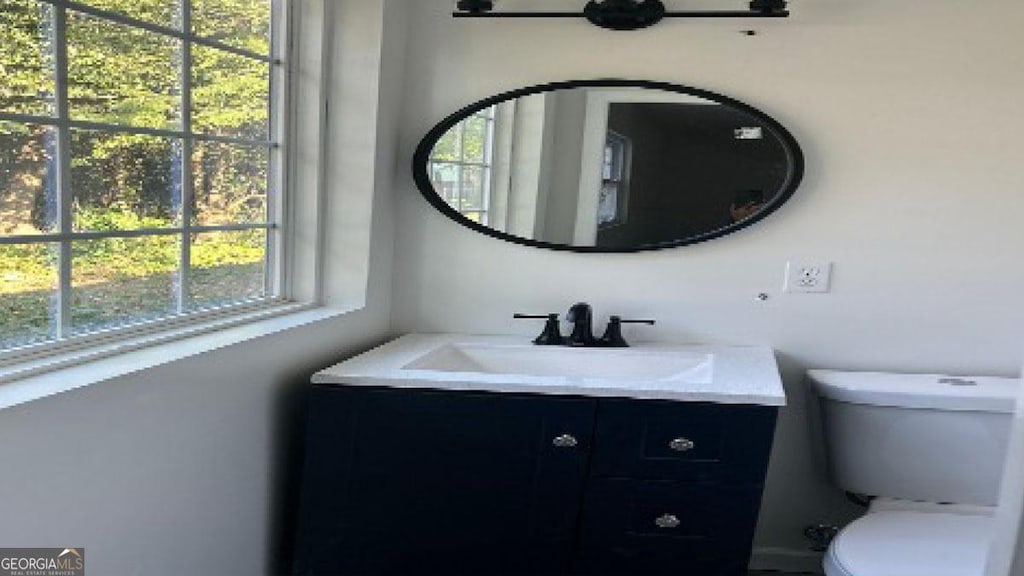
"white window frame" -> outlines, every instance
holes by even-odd
[[[281,294],[290,296],[279,305],[137,335],[38,358],[0,365],[0,410],[174,363],[187,362],[226,346],[255,345],[255,341],[287,330],[380,331],[388,276],[378,267],[391,263],[387,248],[396,176],[393,167],[399,163],[400,115],[406,66],[404,50],[408,19],[401,4],[388,0],[284,0],[288,42],[281,44],[286,89],[281,104],[288,112],[287,138],[281,142],[289,194],[283,196],[282,229],[287,231]]]
[[[292,292],[293,265],[289,258],[293,251],[290,246],[292,193],[291,153],[296,136],[292,120],[295,91],[289,59],[292,53],[297,9],[288,0],[272,0],[271,54],[263,55],[193,35],[191,28],[190,0],[182,0],[182,25],[180,30],[151,23],[70,0],[40,0],[54,9],[55,115],[40,116],[0,112],[0,121],[51,126],[58,132],[58,187],[59,233],[0,236],[1,245],[22,245],[34,242],[60,245],[57,326],[57,338],[0,352],[0,383],[13,377],[6,373],[21,374],[20,368],[42,363],[49,367],[80,363],[84,360],[167,341],[275,315],[311,308],[320,298],[319,290],[306,291],[298,306]],[[182,40],[181,89],[182,122],[179,130],[161,130],[70,119],[67,96],[67,14],[67,10],[119,24]],[[72,128],[114,133],[129,133],[174,138],[182,140],[181,225],[172,228],[117,231],[71,231],[71,201],[69,135]],[[176,313],[156,319],[78,335],[70,335],[71,241],[108,238],[134,238],[155,235],[174,235],[182,238]],[[191,117],[191,50],[193,45],[207,46],[270,64],[270,123],[267,141],[192,133]],[[270,152],[267,215],[264,223],[193,226],[189,214],[192,189],[191,152],[196,140],[267,147]],[[195,311],[185,311],[190,265],[188,238],[194,233],[266,229],[265,284],[267,297]],[[53,363],[44,362],[49,358],[84,352],[88,353]]]
[[[432,156],[428,161],[428,171],[432,176],[434,164],[446,165],[455,167],[459,176],[459,181],[457,201],[459,205],[451,207],[465,216],[478,215],[480,224],[488,226],[491,212],[491,197],[494,166],[494,152],[495,128],[497,120],[496,105],[480,111],[463,120],[456,125],[459,132],[458,148],[459,160],[434,160]],[[486,131],[482,162],[465,159],[465,139],[466,125],[470,118],[483,118],[486,122]],[[465,198],[464,180],[462,172],[465,167],[480,168],[482,173],[481,184],[481,207],[477,209],[463,209]]]

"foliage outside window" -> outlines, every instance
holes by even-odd
[[[276,61],[271,31],[275,0],[1,0],[0,5],[0,351],[67,340],[95,332],[272,298],[278,223],[275,176],[282,159],[274,137],[279,119],[272,116]]]
[[[447,203],[469,219],[484,225],[488,224],[492,172],[495,107],[490,107],[467,118],[451,129],[438,141],[431,153],[428,169],[434,188]]]

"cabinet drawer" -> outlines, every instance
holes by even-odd
[[[591,470],[594,476],[686,480],[763,481],[773,437],[776,414],[776,408],[759,406],[624,400],[601,400],[598,404],[598,411]]]
[[[592,481],[585,496],[578,572],[585,574],[677,574],[679,565],[691,567],[685,574],[745,574],[761,497],[761,485],[724,485],[706,482],[690,483],[610,479]]]

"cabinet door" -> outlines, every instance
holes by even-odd
[[[446,574],[556,574],[566,572],[572,553],[578,510],[593,427],[595,402],[584,399],[512,396],[494,394],[315,386],[311,396],[297,551],[298,574]]]

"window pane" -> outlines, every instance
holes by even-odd
[[[263,140],[267,139],[269,134],[270,64],[240,56],[218,49],[195,45],[193,49],[192,77],[193,87],[192,91],[194,132]]]
[[[180,235],[134,238],[115,238],[75,241],[72,247],[72,291],[71,312],[72,330],[76,334],[120,326],[173,314],[176,309],[176,290],[181,248]]]
[[[597,220],[598,226],[618,223],[620,218],[619,209],[620,184],[613,182],[604,182],[599,193]]]
[[[477,115],[465,120],[465,130],[463,138],[463,160],[467,162],[481,163],[486,163],[486,147],[488,120]]]
[[[162,129],[176,129],[180,127],[181,73],[181,40],[90,17],[68,11],[69,108],[72,119]]]
[[[80,2],[107,11],[121,14],[139,20],[178,30],[181,28],[180,0],[76,0]]]
[[[195,34],[232,46],[245,49],[260,55],[270,55],[271,0],[193,0],[192,27]]]
[[[72,167],[73,222],[75,231],[124,230],[171,227],[180,222],[182,145],[179,139],[139,135],[73,130],[71,135]]]
[[[267,218],[267,197],[270,151],[267,147],[237,145],[214,142],[196,142],[193,158],[193,172],[194,180],[193,193],[195,200],[195,221],[200,225],[265,222]]]
[[[432,160],[455,162],[460,160],[460,154],[459,150],[461,139],[461,129],[460,124],[448,130],[438,141],[433,148],[430,156]]]
[[[0,351],[53,339],[55,335],[55,318],[57,282],[57,250],[55,245],[41,243],[21,245],[0,245]]]
[[[54,115],[55,73],[52,47],[53,21],[53,7],[49,4],[33,0],[1,0],[0,5],[0,111],[15,113],[50,116]]]
[[[463,201],[460,209],[465,210],[480,210],[484,208],[484,197],[485,175],[483,168],[475,166],[464,166],[462,170],[462,195]]]
[[[461,165],[450,163],[435,162],[431,164],[431,180],[435,189],[442,198],[449,204],[457,209],[459,200],[461,177]]]
[[[189,296],[193,308],[204,308],[260,298],[266,296],[265,275],[266,243],[267,235],[266,230],[247,230],[243,231],[217,232],[194,234],[190,253],[192,266],[190,277]]]
[[[57,131],[52,127],[30,124],[0,122],[0,235],[27,235],[54,231],[57,219],[57,191],[55,157],[57,142]]]

